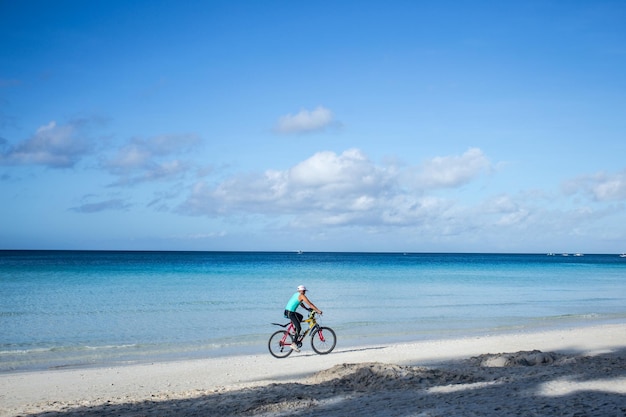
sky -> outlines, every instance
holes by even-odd
[[[276,1],[236,1],[0,0],[0,249],[256,251],[471,252],[524,253],[621,253],[626,251],[626,24],[626,3],[622,1]]]

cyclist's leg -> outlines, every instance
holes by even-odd
[[[300,324],[303,318],[302,314],[295,312],[289,312],[288,317],[289,315],[289,318],[293,324],[295,329],[295,340],[297,340],[300,334],[301,330],[301,324]]]
[[[293,325],[295,334],[294,337],[291,347],[294,350],[298,352],[300,351],[298,345],[298,340],[301,329],[300,322],[302,318],[302,315],[298,313],[294,312],[288,312],[288,316],[291,321]]]
[[[302,331],[301,325],[300,324],[303,320],[303,315],[301,314],[296,312],[295,315],[297,316],[298,322],[298,330],[296,334],[296,340],[299,341],[301,336],[300,335]]]

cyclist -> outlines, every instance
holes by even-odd
[[[299,305],[309,311],[314,310],[321,315],[323,311],[319,310],[307,297],[306,294],[307,288],[303,285],[297,286],[297,291],[289,300],[285,308],[285,317],[290,319],[295,328],[295,336],[294,343],[291,344],[291,348],[297,352],[299,352],[298,344],[301,330],[300,322],[303,320],[303,315],[297,312],[296,311]],[[304,304],[306,303],[311,307],[309,308]]]

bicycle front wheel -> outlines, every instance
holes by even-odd
[[[286,330],[279,330],[272,334],[268,342],[268,347],[270,352],[274,357],[279,358],[284,358],[288,356],[292,353],[291,344],[291,338]]]
[[[311,344],[312,348],[316,353],[321,354],[327,354],[331,352],[336,346],[336,337],[335,333],[331,328],[327,327],[319,327],[314,333],[311,338]]]

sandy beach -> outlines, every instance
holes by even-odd
[[[257,416],[343,416],[351,414],[363,416],[493,416],[515,415],[536,416],[626,416],[626,323],[530,333],[504,334],[460,339],[348,348],[339,344],[330,355],[318,356],[307,346],[285,359],[276,359],[267,354],[99,368],[59,369],[36,372],[0,374],[0,416],[42,415],[49,416],[214,416],[252,415]]]

